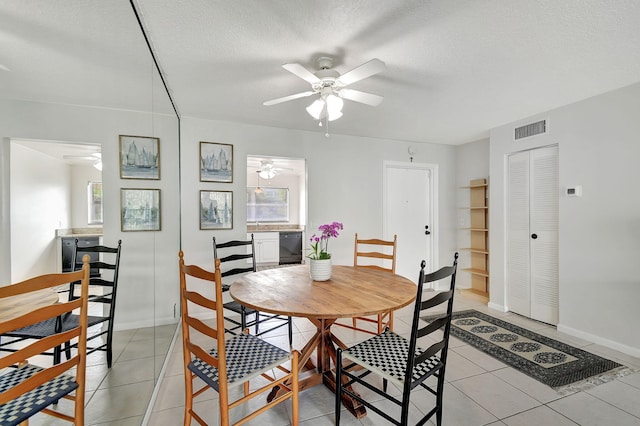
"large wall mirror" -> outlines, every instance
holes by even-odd
[[[96,235],[108,246],[123,240],[117,299],[112,369],[107,368],[104,353],[98,352],[88,357],[86,424],[105,423],[126,417],[131,424],[142,421],[173,337],[179,317],[177,255],[180,245],[180,212],[179,119],[148,47],[132,2],[123,0],[104,2],[28,0],[23,2],[0,1],[0,212],[0,285],[6,285],[32,276],[60,270],[61,236]],[[158,166],[151,179],[142,174],[122,173],[123,149],[121,135],[140,137],[138,157],[149,154],[148,141],[157,149]],[[123,191],[135,197],[150,192],[157,195],[158,226],[149,228],[132,220],[123,228]],[[94,182],[101,182],[102,223],[90,218],[89,209],[97,203],[87,188]],[[98,419],[94,407],[103,406],[107,400],[114,410],[101,410]],[[104,414],[113,411],[113,420]]]

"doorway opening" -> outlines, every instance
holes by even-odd
[[[102,205],[101,194],[102,175],[101,166],[101,145],[97,144],[38,140],[10,139],[9,201],[10,211],[11,281],[15,282],[32,276],[61,270],[61,259],[60,236],[74,229],[90,229],[93,234],[102,235],[102,223],[97,223],[101,217],[97,210]],[[90,200],[89,183],[93,183],[93,199]]]
[[[306,159],[248,155],[247,160],[247,223],[258,227],[268,224],[274,226],[278,225],[303,229],[306,224],[307,210]]]

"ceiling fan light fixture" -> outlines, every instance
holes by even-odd
[[[323,98],[319,98],[306,108],[307,112],[316,120],[320,120],[323,111],[325,107],[325,102]]]
[[[271,179],[275,177],[276,175],[275,171],[271,169],[265,169],[267,170],[262,170],[258,173],[261,178],[266,179]]]
[[[341,98],[333,94],[326,96],[326,100],[328,120],[331,121],[335,120],[339,118],[343,115],[341,111],[344,103]]]

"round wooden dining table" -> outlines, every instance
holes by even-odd
[[[288,267],[269,269],[245,275],[231,285],[230,294],[232,298],[241,304],[259,311],[295,317],[305,317],[316,326],[317,331],[300,351],[300,390],[323,383],[335,392],[335,376],[336,346],[347,347],[331,332],[331,327],[337,319],[374,315],[401,308],[408,305],[415,300],[417,288],[412,281],[404,277],[384,271],[348,266],[333,266],[331,279],[327,281],[313,281],[310,277],[308,264]],[[350,412],[359,418],[366,415],[365,408],[343,393],[343,403]],[[316,352],[316,365],[310,358]]]
[[[44,290],[34,291],[29,293],[3,298],[0,299],[0,322],[4,322],[20,316],[33,310],[39,308],[55,304],[59,299],[57,293],[51,289],[42,289]]]

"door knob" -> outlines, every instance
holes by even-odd
[[[533,233],[531,236],[532,239],[536,239],[538,238],[537,234]]]

